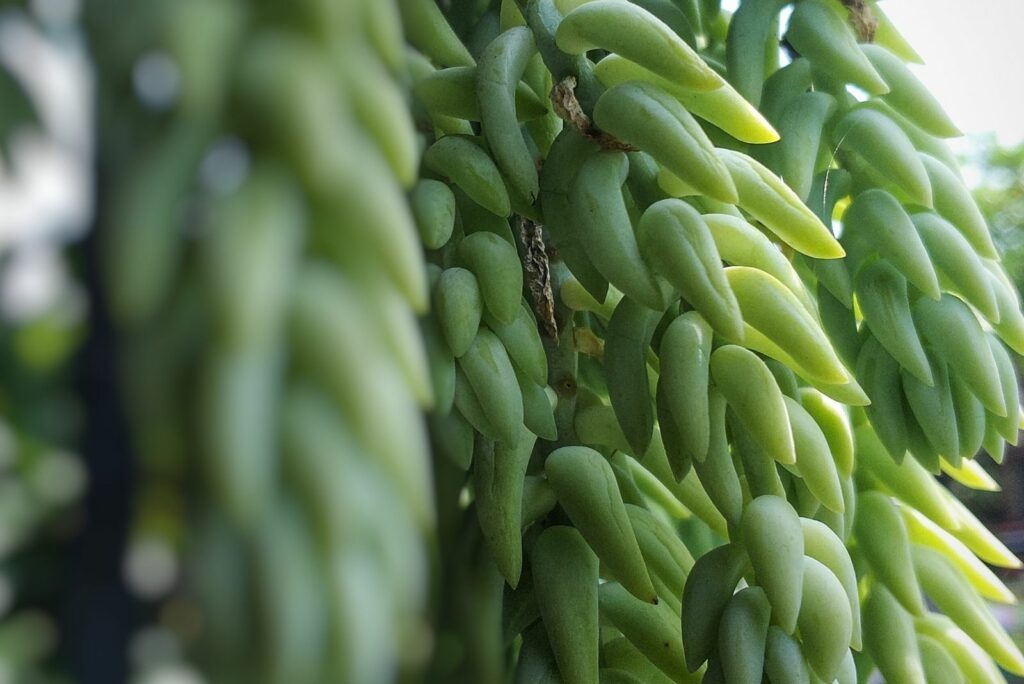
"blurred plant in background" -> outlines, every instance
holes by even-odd
[[[69,547],[82,525],[81,497],[86,484],[86,469],[73,450],[82,433],[81,407],[73,385],[77,382],[75,361],[86,333],[88,306],[86,293],[74,276],[68,242],[84,233],[88,222],[90,158],[89,109],[81,99],[88,91],[88,79],[83,78],[79,47],[71,15],[54,2],[37,2],[33,12],[7,7],[0,11],[0,313],[0,682],[39,684],[67,681],[67,668],[58,656],[59,622],[70,572]]]
[[[1002,256],[1002,264],[1020,292],[1024,284],[1024,142],[1011,145],[1002,145],[994,134],[970,137],[961,156],[968,182]],[[1024,446],[1009,446],[1004,467],[990,470],[1002,489],[999,496],[986,496],[954,484],[950,488],[987,522],[999,530],[1000,536],[1018,555],[1024,552]],[[997,610],[1001,621],[1010,628],[1018,644],[1024,644],[1024,612],[1017,606],[1004,606]],[[1000,574],[1019,599],[1024,598],[1024,572],[1005,570]],[[1022,358],[1013,354],[1020,375]],[[1022,681],[1014,677],[1013,682]]]
[[[1020,291],[1024,283],[1024,142],[1009,146],[1000,143],[994,134],[970,137],[968,146],[962,154],[964,169],[976,200],[990,227],[992,235],[1002,255],[1002,264]],[[990,520],[1007,524],[1017,523],[1022,529],[1016,546],[1017,552],[1024,551],[1024,473],[1019,458],[1022,452],[1020,447],[1012,448],[1014,452],[1007,466],[993,471],[1003,488],[1002,496],[998,498],[972,495],[964,488],[957,493],[966,497]],[[1021,357],[1014,355],[1020,373]]]
[[[420,386],[429,386],[415,312],[426,308],[426,275],[417,236],[400,187],[357,106],[381,91],[396,111],[409,160],[406,182],[415,177],[416,147],[398,75],[406,57],[392,3],[310,3],[94,0],[82,9],[97,74],[98,185],[96,262],[102,272],[97,308],[108,319],[116,388],[109,396],[124,407],[134,478],[124,566],[125,581],[151,625],[136,630],[130,669],[140,681],[158,681],[159,673],[196,666],[210,682],[384,682],[422,668],[429,651],[426,611],[429,543],[435,526],[425,422],[395,356],[411,356]],[[372,7],[387,49],[362,34]],[[374,75],[353,85],[351,73]]]
[[[1019,287],[1024,283],[1024,143],[1008,147],[1000,145],[994,135],[972,139],[971,149],[967,156],[966,163],[976,174],[974,195],[991,228],[993,236],[1003,255],[1003,264]]]

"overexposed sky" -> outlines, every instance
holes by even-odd
[[[944,106],[955,123],[968,135],[994,131],[1004,145],[1024,142],[1024,4],[1024,0],[885,0],[880,6],[927,63],[915,71]]]

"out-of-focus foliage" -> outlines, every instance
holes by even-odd
[[[57,648],[61,636],[57,623],[57,607],[67,580],[66,547],[82,524],[79,500],[86,484],[86,472],[78,456],[70,450],[81,433],[80,406],[72,388],[75,356],[85,333],[85,310],[75,285],[64,282],[65,288],[53,305],[17,321],[0,311],[0,681],[33,684],[56,684],[64,681]],[[0,281],[7,264],[0,259]]]
[[[1004,266],[1019,288],[1024,281],[1024,143],[1008,147],[1000,145],[993,135],[977,140],[976,147],[970,155],[970,163],[976,168],[979,175],[974,195],[991,228],[992,234],[1002,253]]]
[[[37,122],[37,114],[30,100],[21,85],[8,70],[0,67],[0,102],[5,103],[0,110],[0,151],[5,150],[8,137],[18,128],[23,125]]]
[[[973,187],[973,194],[990,227],[994,239],[1002,255],[1002,264],[1020,291],[1024,283],[1024,142],[1009,146],[1000,144],[994,134],[973,139],[970,149],[964,156],[965,168],[970,175],[968,179]],[[1005,521],[1010,524],[1024,516],[1024,474],[1019,467],[993,471],[1002,488],[1002,495],[997,499],[978,496],[962,487],[957,489],[957,494],[977,510],[984,518],[994,521]],[[1021,358],[1015,357],[1019,373]]]
[[[69,274],[69,264],[53,226],[41,220],[32,225],[19,224],[12,194],[0,187],[0,681],[30,684],[59,684],[70,681],[60,654],[59,606],[67,579],[67,548],[83,522],[79,502],[86,484],[86,469],[73,449],[81,433],[81,409],[73,388],[76,356],[84,338],[88,310],[79,284]],[[42,139],[51,135],[25,78],[3,58],[10,56],[10,49],[0,51],[0,183],[27,184],[13,149],[25,135]],[[45,42],[45,29],[36,23],[36,16],[11,6],[25,3],[0,4],[0,34],[6,38],[32,25],[33,37]]]

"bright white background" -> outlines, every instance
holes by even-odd
[[[995,132],[1002,144],[1011,145],[1024,141],[1024,0],[887,0],[880,5],[926,62],[926,66],[915,69],[958,126],[968,135]]]

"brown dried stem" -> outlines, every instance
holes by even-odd
[[[555,112],[561,119],[578,130],[581,134],[597,143],[603,148],[626,151],[637,151],[636,147],[615,138],[596,127],[590,118],[583,110],[575,94],[575,90],[577,82],[575,76],[569,76],[554,85],[550,94],[550,98]]]

